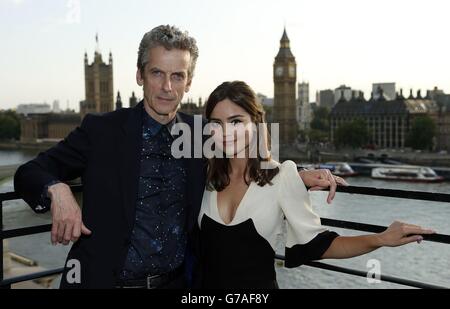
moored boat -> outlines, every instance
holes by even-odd
[[[348,163],[344,162],[328,162],[324,164],[320,164],[317,168],[322,169],[329,169],[334,175],[344,177],[356,176],[358,173],[354,171]]]
[[[438,176],[434,170],[428,167],[416,166],[407,166],[405,165],[401,166],[397,166],[387,167],[388,166],[383,167],[373,168],[371,173],[371,177],[375,179],[392,180],[402,181],[421,182],[439,182],[444,180],[443,176]]]

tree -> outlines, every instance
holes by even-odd
[[[315,129],[312,129],[308,131],[309,141],[313,143],[324,143],[328,142],[329,138],[329,133],[326,131],[319,130]]]
[[[330,128],[330,124],[329,120],[330,116],[330,111],[325,107],[319,107],[315,110],[314,111],[313,115],[313,119],[311,122],[311,129],[316,130],[324,131],[328,133]]]
[[[328,142],[329,138],[329,134],[330,124],[329,120],[330,116],[330,110],[325,107],[319,107],[313,111],[313,118],[310,124],[310,129],[305,132],[308,136],[309,142],[314,143],[324,143]]]
[[[13,111],[4,111],[0,112],[0,140],[5,140],[14,139],[18,140],[20,137],[20,120],[17,114]]]
[[[308,133],[307,130],[303,130],[299,128],[298,131],[297,137],[298,137],[299,142],[303,143],[306,142],[307,142]]]
[[[411,129],[407,136],[406,145],[415,149],[427,150],[432,150],[433,144],[433,139],[436,134],[436,126],[433,120],[429,116],[425,115],[426,116],[420,116],[414,119]]]
[[[338,148],[342,147],[349,146],[353,148],[358,148],[366,144],[369,137],[369,133],[366,122],[362,119],[357,119],[350,122],[345,123],[340,125],[336,132],[334,140],[335,146]]]

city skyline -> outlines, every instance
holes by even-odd
[[[334,89],[343,84],[364,92],[368,100],[373,83],[393,82],[405,92],[421,90],[423,94],[436,86],[446,92],[450,87],[450,78],[447,73],[450,69],[450,46],[445,41],[445,31],[450,25],[445,13],[449,5],[440,0],[422,1],[363,1],[345,0],[338,3],[331,1],[302,1],[286,0],[276,2],[249,0],[242,2],[232,0],[225,4],[213,1],[174,1],[164,4],[147,1],[122,2],[109,6],[107,1],[92,2],[72,0],[55,3],[49,0],[41,0],[38,5],[29,0],[0,0],[1,35],[5,44],[0,58],[2,70],[1,76],[0,109],[14,108],[19,104],[59,101],[64,110],[69,99],[71,109],[78,110],[79,102],[85,98],[83,60],[85,51],[91,63],[96,48],[95,37],[98,32],[100,47],[105,60],[112,51],[114,62],[114,92],[120,91],[126,107],[133,90],[139,98],[143,96],[135,81],[137,48],[143,33],[160,24],[174,24],[185,30],[197,39],[201,51],[192,88],[185,98],[205,98],[217,85],[226,80],[245,80],[257,92],[273,98],[273,64],[285,25],[291,42],[291,49],[297,60],[297,82],[310,82],[310,97],[314,99],[316,90]]]

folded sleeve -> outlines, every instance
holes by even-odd
[[[285,161],[282,165],[280,171],[281,183],[278,200],[286,219],[287,229],[287,235],[285,253],[285,266],[290,268],[299,266],[309,261],[320,259],[325,251],[328,249],[332,242],[339,234],[329,231],[321,225],[320,217],[313,211],[310,196],[301,178],[298,174],[296,164],[292,161]]]

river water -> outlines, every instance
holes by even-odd
[[[338,193],[331,205],[326,204],[326,192],[313,192],[311,195],[315,211],[322,217],[387,226],[395,220],[412,223],[431,228],[442,234],[450,234],[450,205],[446,203],[419,201]],[[450,245],[428,242],[424,241],[420,244],[415,243],[395,248],[382,248],[363,256],[344,260],[327,260],[326,263],[367,271],[371,269],[369,260],[378,260],[382,275],[388,275],[450,287]],[[387,283],[369,283],[367,279],[313,268],[305,266],[293,269],[277,267],[277,278],[281,288],[404,288],[404,286]],[[62,267],[69,247],[51,245],[49,232],[37,235],[8,239],[10,251],[37,261],[41,267],[48,268]],[[8,229],[50,223],[50,214],[35,215],[23,201],[10,201],[3,204],[3,228]],[[388,182],[362,177],[347,178],[350,185],[383,188],[445,193],[450,193],[450,182],[431,184],[414,184],[399,182]],[[31,158],[36,154],[18,151],[0,151],[0,166],[23,163]],[[0,182],[0,192],[13,191],[12,178]],[[343,235],[360,235],[362,232],[333,228],[329,228]],[[280,236],[279,253],[283,253],[283,238]]]

